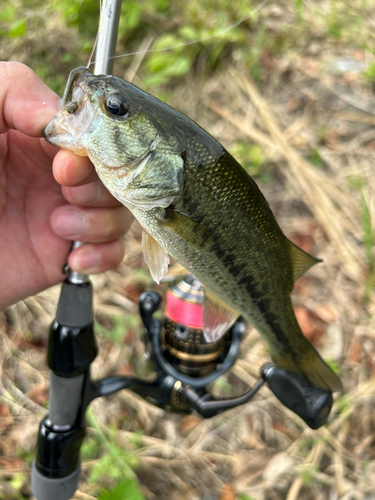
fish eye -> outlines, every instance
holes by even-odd
[[[105,101],[105,108],[111,115],[118,116],[123,116],[127,114],[129,109],[129,108],[128,104],[124,102],[121,98],[121,97],[114,95],[110,96],[108,96]]]

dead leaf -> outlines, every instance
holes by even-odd
[[[296,438],[290,428],[287,427],[280,422],[274,422],[272,425],[274,429],[290,438]]]
[[[333,323],[336,319],[336,314],[330,307],[323,304],[319,304],[318,306],[314,308],[314,313],[324,322],[328,324]]]
[[[312,344],[316,344],[321,338],[323,334],[322,322],[318,316],[312,311],[308,309],[301,307],[297,306],[294,310],[299,324],[304,335]]]
[[[12,424],[13,423],[13,419],[10,411],[8,405],[4,404],[0,404],[0,428],[5,428]]]
[[[0,418],[10,417],[11,415],[8,405],[4,404],[0,404]]]
[[[132,376],[134,376],[134,371],[130,364],[123,364],[119,370],[121,375]]]
[[[326,146],[331,149],[334,150],[337,148],[339,137],[339,135],[337,131],[333,129],[331,129],[326,135],[326,136],[323,141]]]
[[[234,488],[232,484],[225,484],[221,492],[220,496],[220,500],[236,500],[236,497]]]
[[[363,61],[365,58],[365,52],[361,50],[354,50],[352,54],[352,57],[359,61]]]
[[[191,431],[201,422],[201,418],[196,415],[187,415],[180,420],[179,427],[180,431],[185,433],[185,432],[189,433]]]
[[[290,240],[296,245],[304,251],[304,252],[309,253],[311,252],[313,244],[313,239],[311,235],[307,234],[295,234],[291,236]]]
[[[26,396],[35,402],[40,405],[42,405],[47,401],[48,397],[48,386],[46,383],[42,382],[42,383],[34,385],[26,394]]]
[[[17,469],[22,469],[24,466],[24,460],[20,458],[2,457],[0,459],[0,466],[4,469],[8,470]]]

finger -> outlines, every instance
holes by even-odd
[[[15,62],[0,62],[0,109],[4,113],[0,114],[0,133],[4,133],[9,129],[15,129],[34,137],[42,137],[43,130],[47,124],[56,114],[60,106],[60,99],[32,70],[23,64]]]
[[[69,256],[69,265],[72,270],[84,274],[94,274],[106,271],[116,267],[122,262],[125,254],[125,248],[122,240],[115,240],[115,241],[99,244],[86,244],[73,251]]]
[[[76,187],[63,187],[62,191],[65,198],[70,204],[90,207],[112,207],[121,206],[121,203],[112,196],[99,180],[88,184]]]
[[[56,155],[53,164],[53,175],[58,183],[64,186],[78,186],[96,181],[98,178],[93,165],[88,157],[83,157],[66,150],[60,150]]]
[[[51,216],[51,225],[54,232],[64,239],[77,240],[93,243],[101,243],[113,240],[118,238],[127,232],[133,220],[131,213],[123,206],[112,208],[88,208],[76,207],[69,205],[65,205],[55,209]]]

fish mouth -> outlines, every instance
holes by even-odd
[[[78,67],[70,72],[61,102],[60,111],[72,100],[72,95],[73,87],[77,82],[78,77],[83,77],[84,72],[88,74],[83,78],[87,81],[88,78],[93,76],[91,72],[85,67]]]
[[[93,76],[84,68],[80,67],[70,73],[68,81],[63,97],[61,101],[60,110],[54,118],[48,123],[43,132],[43,135],[46,141],[55,146],[65,149],[71,150],[78,155],[87,156],[86,149],[80,144],[82,135],[89,127],[94,117],[94,109],[86,91],[87,88],[88,76]],[[90,75],[83,75],[84,71]]]
[[[84,105],[77,111],[77,113],[71,114],[64,108],[48,123],[43,132],[43,136],[47,142],[57,147],[70,150],[79,155],[83,156],[87,156],[86,149],[82,146],[81,141],[82,136],[90,125],[93,118],[93,111],[90,106]]]
[[[48,123],[43,132],[43,136],[46,141],[51,144],[62,149],[72,150],[76,154],[82,156],[87,156],[86,149],[79,145],[79,140],[74,134],[74,132],[64,125],[60,120],[61,116],[58,114]]]

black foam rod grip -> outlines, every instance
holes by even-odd
[[[271,390],[280,401],[284,405],[302,418],[310,428],[316,429],[322,426],[326,421],[330,413],[333,402],[332,394],[329,390],[318,387],[312,384],[305,378],[293,372],[280,369],[274,366],[263,368],[263,376],[268,383]]]

